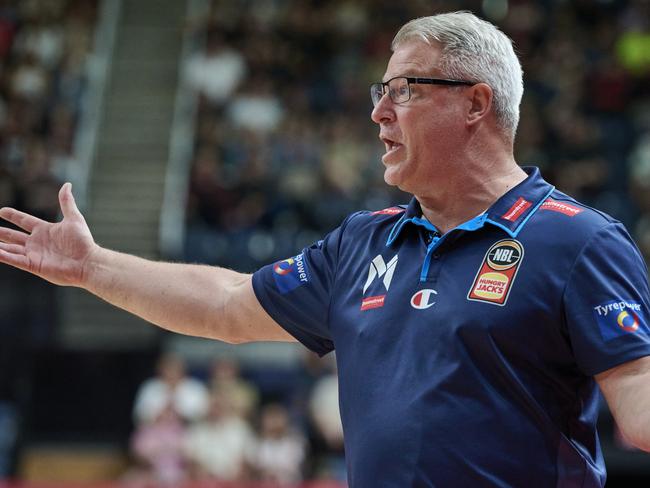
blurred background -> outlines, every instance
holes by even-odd
[[[390,0],[0,0],[0,205],[12,205],[49,220],[58,219],[57,190],[69,180],[97,241],[104,246],[150,258],[207,263],[248,271],[295,253],[330,231],[352,210],[383,208],[409,199],[384,185],[376,127],[370,122],[369,83],[382,79],[393,34],[409,18],[466,8],[500,26],[515,42],[525,73],[525,91],[515,153],[520,163],[540,166],[546,179],[583,202],[598,207],[624,222],[650,259],[650,8],[649,0]],[[177,486],[192,479],[291,486],[309,479],[322,486],[342,486],[345,473],[333,358],[319,359],[300,346],[287,344],[228,345],[166,333],[74,289],[60,289],[3,266],[0,275],[0,480],[59,483],[59,487],[111,481],[114,486]],[[601,432],[611,486],[649,486],[650,457],[625,445],[603,404]]]

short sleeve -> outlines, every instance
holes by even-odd
[[[565,317],[570,339],[578,366],[586,374],[592,376],[618,365],[650,354],[649,301],[649,291],[646,265],[639,251],[624,227],[618,223],[610,223],[599,230],[583,248],[572,268],[564,294]]]
[[[329,327],[329,310],[336,274],[341,237],[346,224],[351,217],[347,218],[341,226],[329,234],[322,240],[308,248],[303,249],[300,254],[264,267],[253,274],[253,288],[261,305],[273,319],[304,345],[321,356],[333,350],[334,346]]]

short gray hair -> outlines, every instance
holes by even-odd
[[[486,83],[493,89],[493,104],[498,125],[510,136],[514,138],[519,119],[519,107],[523,93],[523,72],[510,39],[494,25],[466,11],[459,11],[418,18],[406,23],[394,37],[391,47],[393,51],[403,42],[417,38],[429,44],[433,41],[440,43],[442,47],[439,69],[448,77]]]

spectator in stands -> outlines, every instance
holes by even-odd
[[[162,409],[151,421],[138,426],[131,440],[131,452],[139,465],[128,473],[124,480],[131,484],[150,486],[177,486],[186,479],[186,468],[183,451],[186,428],[183,421],[170,403]]]
[[[220,106],[227,102],[244,78],[247,68],[245,59],[234,47],[226,43],[222,32],[212,29],[206,33],[207,38],[205,50],[194,54],[188,61],[185,67],[185,76],[190,87],[195,90],[209,104]]]
[[[288,411],[282,406],[278,404],[271,404],[263,407],[260,416],[260,424],[258,441],[249,455],[249,460],[256,478],[268,482],[273,482],[280,486],[289,486],[299,483],[302,479],[301,468],[306,456],[306,446],[304,437],[290,425]]]
[[[157,362],[157,375],[145,381],[140,387],[136,395],[133,413],[136,425],[153,421],[165,409],[170,405],[184,421],[194,421],[203,417],[207,411],[209,400],[208,390],[203,383],[187,374],[184,360],[179,356],[172,354],[163,354]]]
[[[256,386],[241,377],[239,365],[234,359],[228,359],[222,358],[214,361],[211,368],[209,388],[213,394],[222,394],[228,397],[233,406],[234,410],[240,413],[243,418],[251,420],[257,408],[259,400],[259,392]]]
[[[184,448],[186,457],[190,466],[190,472],[192,479],[202,481],[243,481],[248,478],[247,461],[247,455],[254,446],[255,439],[252,427],[237,410],[228,396],[222,393],[213,393],[210,398],[209,410],[206,417],[190,426]]]

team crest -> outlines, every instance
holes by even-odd
[[[506,239],[493,244],[487,252],[476,276],[467,297],[469,300],[487,302],[501,306],[505,305],[524,255],[524,247],[518,240]]]

